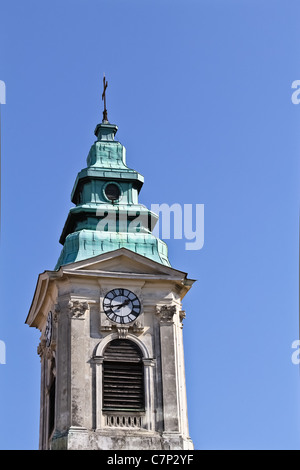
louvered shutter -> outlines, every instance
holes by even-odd
[[[103,410],[110,410],[139,411],[144,411],[144,372],[141,352],[137,346],[132,342],[128,340],[114,340],[109,343],[104,352],[103,373]]]

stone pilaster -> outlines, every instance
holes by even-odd
[[[161,362],[162,374],[163,415],[164,423],[164,433],[180,432],[179,414],[178,389],[176,343],[176,326],[174,322],[174,316],[176,313],[176,306],[172,305],[165,305],[161,306],[157,306],[156,312],[160,325]]]

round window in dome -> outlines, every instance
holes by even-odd
[[[116,184],[110,183],[105,187],[104,193],[105,191],[105,196],[111,201],[115,201],[119,199],[120,197],[120,191],[119,187]]]

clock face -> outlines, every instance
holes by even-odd
[[[109,319],[117,323],[126,324],[132,322],[137,318],[141,311],[141,305],[139,300],[137,296],[132,292],[127,289],[117,288],[119,289],[114,289],[107,293],[103,301],[103,308],[105,313]]]
[[[52,332],[52,313],[51,310],[48,314],[46,326],[45,330],[46,346],[49,347],[51,342]]]

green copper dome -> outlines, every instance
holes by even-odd
[[[60,239],[63,248],[55,268],[71,263],[124,247],[149,258],[162,264],[170,266],[167,245],[151,233],[159,217],[139,203],[137,199],[145,178],[137,172],[127,167],[126,162],[126,149],[121,143],[114,140],[118,127],[104,120],[94,129],[97,139],[91,147],[87,159],[87,167],[78,173],[71,196],[71,200],[75,205],[69,212]]]

